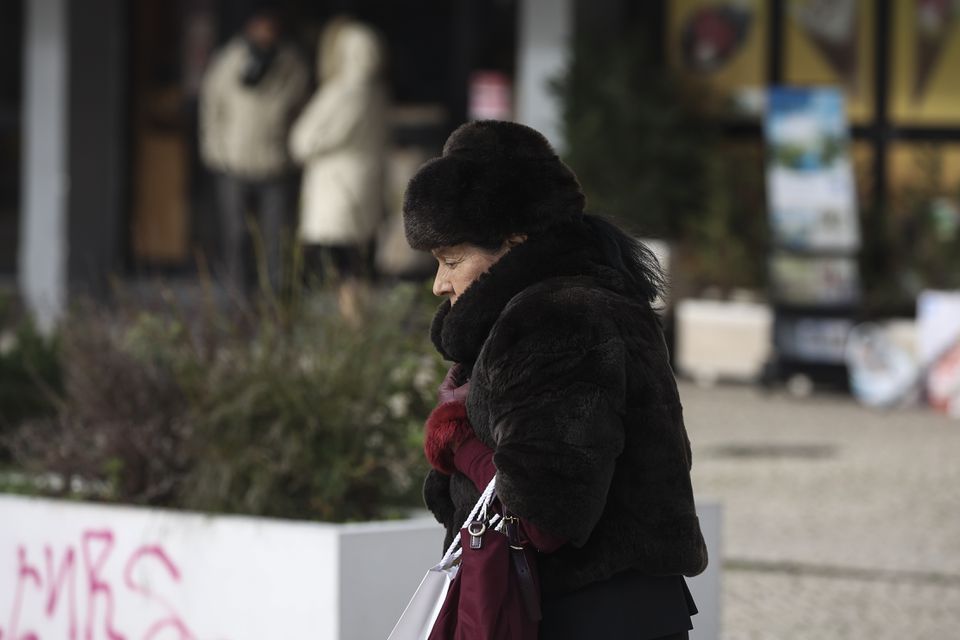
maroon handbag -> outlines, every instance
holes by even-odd
[[[462,554],[458,571],[448,591],[437,619],[429,636],[429,640],[537,640],[541,616],[539,579],[536,568],[535,550],[529,545],[524,546],[520,533],[519,520],[506,512],[503,518],[494,513],[489,519],[482,515],[460,532]]]

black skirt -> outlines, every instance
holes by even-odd
[[[684,636],[693,627],[691,617],[698,612],[683,576],[646,576],[634,571],[625,571],[606,581],[595,583],[573,592],[557,596],[544,596],[542,605],[543,617],[540,627],[540,640],[573,640],[602,638],[606,640],[650,640],[663,637]]]

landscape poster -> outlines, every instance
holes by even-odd
[[[803,252],[855,252],[860,247],[860,234],[854,175],[850,153],[849,135],[842,93],[836,88],[790,88],[772,88],[768,94],[768,107],[765,124],[768,159],[767,177],[768,203],[773,240],[776,246]]]

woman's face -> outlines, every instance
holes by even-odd
[[[438,261],[438,268],[433,287],[433,293],[438,296],[447,296],[454,305],[459,297],[481,274],[485,272],[513,247],[524,240],[525,236],[513,236],[503,243],[501,248],[492,252],[468,243],[436,248],[431,252]]]

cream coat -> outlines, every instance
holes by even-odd
[[[301,196],[300,239],[306,243],[332,245],[355,245],[369,241],[374,235],[383,211],[382,168],[386,134],[384,90],[379,79],[382,52],[375,34],[365,26],[351,22],[341,22],[326,34],[321,47],[321,86],[295,123],[290,133],[289,150],[294,159],[305,166]]]
[[[200,150],[203,161],[210,169],[252,179],[275,177],[287,171],[292,166],[286,144],[290,124],[306,98],[309,73],[306,65],[291,45],[282,45],[265,77],[254,88],[244,86],[240,79],[248,59],[248,46],[241,36],[230,41],[215,57],[204,78],[200,96]]]

